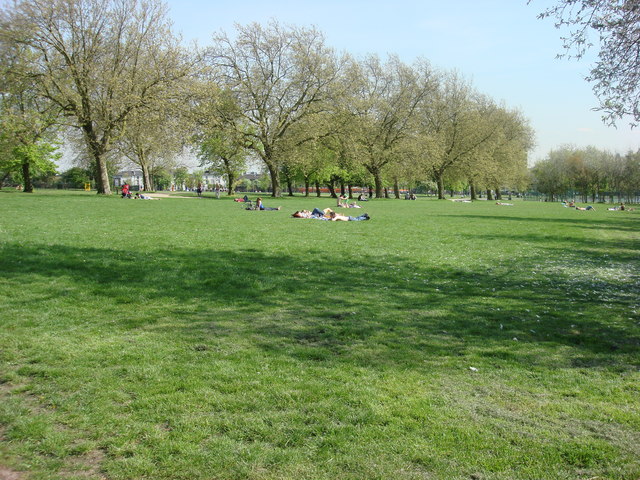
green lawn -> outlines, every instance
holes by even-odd
[[[37,192],[33,195],[0,191],[0,466],[25,479],[297,479],[617,479],[640,479],[640,212],[610,212],[600,205],[595,212],[580,212],[555,204],[515,201],[513,207],[495,206],[493,202],[457,203],[421,198],[417,201],[376,200],[363,204],[373,220],[362,222],[328,222],[290,218],[294,209],[334,206],[332,198],[264,198],[267,206],[283,205],[282,211],[249,212],[227,198],[136,200],[99,197],[92,193]]]

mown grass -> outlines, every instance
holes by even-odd
[[[640,212],[579,212],[553,204],[518,202],[511,208],[484,202],[465,204],[423,199],[417,201],[375,200],[364,205],[371,222],[326,222],[289,218],[294,209],[333,206],[331,198],[265,198],[265,204],[284,207],[280,212],[250,212],[228,199],[121,200],[82,193],[38,192],[32,195],[0,192],[0,463],[32,479],[78,478],[133,479],[638,479],[640,475],[640,228]]]

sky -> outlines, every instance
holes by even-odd
[[[233,38],[236,24],[245,25],[255,22],[266,24],[273,19],[284,25],[313,26],[324,33],[326,44],[339,52],[347,52],[357,57],[376,53],[383,61],[388,54],[394,54],[409,65],[419,58],[427,59],[437,69],[456,70],[469,80],[475,89],[510,108],[519,108],[535,131],[536,145],[529,157],[530,164],[546,157],[550,150],[566,145],[581,147],[590,146],[620,154],[640,149],[640,131],[620,122],[617,128],[606,126],[601,120],[601,113],[592,110],[599,104],[589,83],[584,80],[597,52],[580,61],[555,58],[562,51],[561,32],[554,27],[552,19],[539,20],[536,15],[556,2],[552,0],[534,0],[529,4],[524,0],[397,0],[393,2],[373,0],[244,0],[235,2],[214,0],[168,0],[169,16],[185,42],[196,41],[202,47],[210,45],[213,33],[225,32]]]

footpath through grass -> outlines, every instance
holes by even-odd
[[[32,195],[0,191],[0,465],[27,479],[512,479],[638,479],[640,475],[640,212],[576,211],[553,204],[518,202],[511,208],[487,202],[468,204],[423,199],[416,201],[376,200],[363,204],[372,221],[330,222],[289,218],[294,209],[333,206],[331,198],[264,198],[268,206],[282,205],[282,211],[250,212],[228,199],[121,200],[82,193],[38,192]]]

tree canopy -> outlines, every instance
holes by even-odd
[[[278,23],[238,25],[234,34],[216,33],[207,49],[188,53],[172,30],[162,0],[15,0],[0,10],[0,52],[12,67],[3,69],[4,121],[3,146],[18,139],[18,100],[22,98],[26,118],[38,118],[23,125],[49,125],[54,133],[69,126],[82,138],[84,156],[90,158],[99,193],[110,193],[109,173],[122,158],[141,166],[145,188],[152,188],[153,170],[182,175],[171,160],[188,142],[205,167],[226,176],[229,193],[246,163],[261,161],[268,171],[273,196],[281,195],[281,176],[292,195],[294,184],[304,183],[307,195],[311,184],[351,194],[353,185],[366,187],[378,197],[387,196],[391,186],[399,198],[400,186],[429,184],[437,188],[440,199],[449,186],[469,186],[473,198],[477,189],[495,190],[521,188],[525,182],[527,154],[533,144],[533,133],[524,115],[475,90],[459,72],[435,69],[425,58],[407,64],[394,55],[355,58],[347,54],[339,55],[326,45],[323,34],[316,29],[282,25]],[[41,139],[54,141],[54,134]]]
[[[595,48],[598,52],[598,57],[587,78],[593,85],[593,89],[600,102],[598,109],[603,112],[603,119],[610,124],[615,124],[618,120],[629,117],[632,125],[637,125],[640,119],[640,5],[637,0],[559,0],[556,5],[548,8],[539,14],[539,18],[554,18],[558,28],[568,27],[569,33],[562,38],[566,56],[580,58],[590,49]]]
[[[81,130],[88,151],[94,161],[98,193],[110,194],[110,186],[105,157],[114,146],[114,141],[125,129],[128,118],[135,112],[145,107],[150,100],[169,89],[178,81],[190,74],[191,70],[178,38],[173,35],[166,14],[166,5],[158,0],[16,0],[0,10],[0,46],[5,49],[20,45],[28,52],[24,75],[35,80],[39,95],[59,107],[71,126]]]

